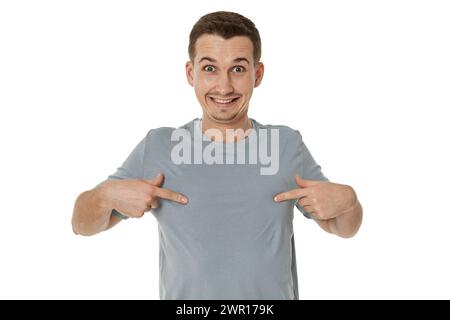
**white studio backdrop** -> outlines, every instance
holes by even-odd
[[[331,181],[353,185],[364,207],[364,222],[357,236],[351,239],[343,239],[327,234],[296,211],[294,222],[301,299],[450,299],[449,210],[447,205],[450,155],[447,139],[450,135],[447,111],[450,107],[450,4],[446,1],[240,1],[0,1],[0,80],[1,140],[0,299],[158,299],[158,231],[156,220],[149,214],[141,219],[131,219],[102,234],[86,238],[73,235],[70,222],[74,201],[79,193],[91,188],[115,171],[149,129],[164,126],[177,127],[201,115],[201,109],[184,75],[189,31],[201,15],[218,10],[236,11],[252,19],[261,33],[266,71],[262,85],[253,92],[249,115],[262,123],[281,124],[300,130],[308,147]]]

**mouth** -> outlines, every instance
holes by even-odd
[[[241,97],[222,98],[208,96],[208,99],[215,105],[220,108],[229,108],[233,107],[240,98]]]

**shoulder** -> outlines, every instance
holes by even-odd
[[[300,141],[302,140],[302,136],[299,130],[290,127],[285,125],[275,124],[262,124],[254,120],[253,119],[254,122],[257,126],[259,130],[267,130],[269,133],[272,129],[278,131],[280,139],[280,141],[288,141],[286,142]]]
[[[172,132],[177,128],[171,127],[157,127],[159,128],[154,128],[149,130],[146,136],[146,139],[155,139],[160,140],[160,139],[168,137],[170,139],[171,134],[172,136]]]
[[[191,131],[194,124],[195,119],[185,124],[178,127],[172,127],[166,126],[154,128],[150,129],[145,137],[145,141],[148,145],[150,142],[153,146],[154,143],[161,145],[171,145],[173,141],[172,137],[174,133],[183,131],[187,132]]]

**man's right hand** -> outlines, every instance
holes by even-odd
[[[164,199],[174,201],[185,205],[188,201],[187,197],[171,190],[160,187],[164,179],[163,174],[159,174],[153,179],[139,179],[109,180],[99,186],[99,196],[103,199],[106,206],[113,208],[125,216],[130,217],[138,218],[143,216],[145,212],[150,211],[151,209],[159,207],[159,199]]]

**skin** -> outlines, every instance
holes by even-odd
[[[194,60],[186,62],[186,74],[189,84],[194,87],[196,96],[203,110],[202,129],[205,133],[206,129],[215,128],[221,130],[223,136],[226,140],[225,129],[240,129],[247,130],[251,126],[247,114],[250,100],[254,88],[260,85],[264,74],[264,64],[253,60],[253,45],[248,37],[237,36],[229,39],[225,39],[217,35],[205,34],[198,38],[196,45],[196,54]],[[341,237],[348,238],[356,234],[362,222],[362,209],[355,192],[351,186],[329,182],[302,180],[298,175],[294,177],[299,187],[276,195],[276,202],[297,199],[304,207],[307,212],[311,213],[314,219],[323,230]],[[211,97],[225,98],[240,97],[232,108],[219,107],[211,101]],[[244,57],[247,61],[242,60]]]
[[[299,175],[295,175],[295,179],[298,187],[288,191],[276,194],[273,201],[280,202],[290,200],[297,200],[300,205],[311,215],[321,228],[328,232],[344,238],[348,238],[354,236],[357,232],[362,222],[362,207],[353,188],[349,186],[330,182],[318,181],[302,179]]]
[[[264,74],[264,64],[253,59],[253,45],[249,38],[242,36],[225,39],[217,35],[205,34],[197,39],[194,61],[188,61],[185,67],[188,83],[194,87],[196,96],[202,108],[202,130],[206,135],[208,129],[219,129],[223,137],[209,136],[213,140],[226,141],[243,139],[251,129],[248,113],[249,104],[254,88],[260,85]],[[158,207],[161,199],[185,204],[189,201],[184,195],[161,187],[164,178],[164,174],[148,180],[140,179],[114,180],[107,181],[95,188],[79,195],[75,203],[72,221],[73,233],[89,236],[109,229],[122,220],[111,213],[113,208],[127,217],[141,218],[146,212]],[[310,213],[321,228],[330,233],[347,238],[356,234],[362,222],[362,208],[353,189],[347,185],[328,182],[304,180],[297,174],[294,178],[299,187],[276,194],[273,201],[278,202],[295,199]],[[226,129],[243,129],[231,137],[226,136]],[[237,99],[231,104],[222,103],[232,99]]]
[[[134,218],[139,218],[152,209],[159,207],[159,203],[160,199],[177,202],[183,204],[188,204],[188,198],[181,194],[161,187],[164,179],[164,174],[159,174],[155,178],[146,180],[142,179],[108,180],[91,190],[82,193],[78,197],[75,203],[72,219],[72,227],[75,234],[90,236],[109,229],[119,223],[123,219],[111,214],[113,208],[126,216]]]
[[[235,138],[241,140],[252,126],[247,114],[253,89],[261,83],[264,73],[264,63],[254,61],[253,52],[253,45],[249,37],[237,36],[229,39],[225,39],[217,35],[204,34],[197,39],[194,61],[188,61],[185,66],[188,83],[194,87],[196,96],[203,110],[202,123],[202,130],[205,131],[212,128],[219,129],[222,133],[222,141],[226,138],[225,129],[242,129],[246,133]],[[212,98],[226,99],[233,98],[239,98],[231,107],[222,107],[215,104]],[[218,137],[211,137],[213,140]]]

